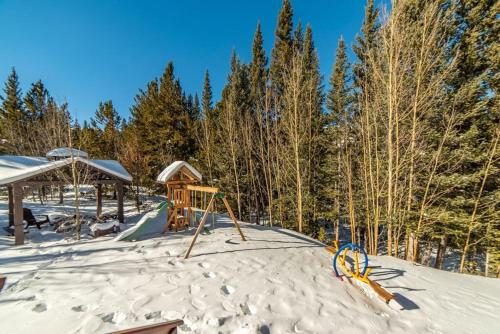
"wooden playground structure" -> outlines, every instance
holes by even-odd
[[[157,178],[158,182],[164,183],[166,190],[168,210],[166,223],[163,232],[165,233],[169,230],[175,230],[176,232],[182,227],[186,229],[196,219],[195,210],[200,203],[203,214],[193,238],[184,258],[187,259],[199,235],[203,229],[210,213],[213,213],[215,202],[218,198],[222,201],[231,219],[235,225],[241,237],[242,241],[246,241],[245,237],[224,193],[219,191],[219,188],[213,187],[196,185],[202,180],[201,174],[189,164],[183,161],[176,161],[165,169]],[[210,198],[207,205],[207,197],[210,196]]]

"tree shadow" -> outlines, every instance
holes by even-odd
[[[5,303],[19,302],[26,301],[34,301],[36,297],[34,296],[35,295],[24,298],[20,298],[4,299],[0,299],[0,304]],[[10,286],[9,287],[10,289]]]
[[[229,253],[234,253],[248,251],[272,250],[283,249],[288,249],[309,248],[314,248],[318,246],[290,246],[288,247],[271,247],[253,248],[237,249],[233,250],[221,251],[208,252],[197,254],[190,255],[189,258],[193,258],[203,256],[209,255],[213,255]]]
[[[403,310],[413,310],[420,309],[420,307],[415,303],[409,299],[399,293],[395,292],[396,293],[393,293],[395,299],[403,308]]]
[[[404,270],[399,269],[391,268],[380,267],[380,269],[375,271],[370,272],[370,278],[375,278],[372,280],[376,281],[380,281],[391,280],[395,278],[405,276],[406,271]]]

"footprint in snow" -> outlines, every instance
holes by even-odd
[[[206,305],[202,300],[194,298],[194,299],[191,300],[191,305],[197,309],[202,311],[206,309]]]
[[[200,290],[200,286],[195,284],[191,284],[189,287],[190,294],[195,294],[199,292]]]
[[[240,307],[242,311],[245,315],[251,315],[255,314],[257,310],[256,309],[254,306],[247,303],[243,304],[240,304]]]
[[[216,276],[216,274],[212,272],[204,272],[203,274],[205,278],[215,278]]]
[[[87,310],[87,306],[85,305],[77,305],[79,306],[75,306],[71,308],[74,312],[85,312]]]
[[[199,266],[206,269],[210,267],[210,264],[203,262],[202,263],[198,263],[198,267]]]
[[[229,285],[223,285],[221,288],[222,293],[225,295],[229,295],[235,292],[235,288]]]
[[[32,311],[39,313],[45,312],[47,309],[47,308],[46,304],[42,303],[38,303],[40,304],[35,305],[35,307],[33,307]]]
[[[186,324],[184,324],[178,327],[178,328],[183,331],[189,332],[193,330]]]
[[[113,319],[115,315],[114,312],[110,312],[112,313],[106,313],[108,314],[102,313],[97,315],[103,322],[108,323],[113,323]]]
[[[225,322],[231,318],[232,317],[222,317],[220,318],[213,318],[208,320],[207,323],[209,325],[213,327],[219,327],[223,326]]]
[[[160,319],[162,315],[162,311],[155,311],[145,314],[144,316],[146,320],[155,319]]]
[[[222,302],[222,306],[226,311],[233,312],[237,309],[236,308],[229,300],[225,300]]]

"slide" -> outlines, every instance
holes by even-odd
[[[117,241],[135,241],[139,240],[155,235],[162,234],[164,226],[167,220],[167,215],[168,207],[167,202],[162,202],[157,209],[147,213],[132,227],[119,234],[114,240]]]

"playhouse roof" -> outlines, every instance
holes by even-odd
[[[51,161],[46,158],[41,157],[19,156],[7,156],[0,156],[0,185],[3,185],[27,179],[62,167],[72,163],[72,159],[68,158],[59,160]],[[80,162],[96,169],[108,175],[128,182],[132,181],[132,177],[118,161],[112,160],[89,160],[78,156],[73,158],[75,161]]]
[[[159,174],[157,178],[157,182],[164,183],[168,181],[174,177],[178,172],[182,172],[191,179],[195,179],[201,182],[202,178],[202,174],[191,165],[184,161],[176,161],[167,167]]]

